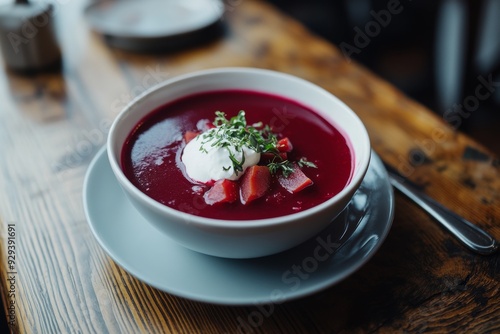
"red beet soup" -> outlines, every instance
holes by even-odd
[[[174,209],[200,216],[217,219],[232,220],[244,220],[261,219],[287,215],[308,209],[329,199],[341,191],[351,179],[353,164],[353,157],[347,140],[335,127],[314,111],[294,101],[282,97],[251,91],[225,90],[201,93],[188,96],[166,104],[153,111],[140,121],[129,135],[123,147],[121,154],[122,169],[129,180],[144,193],[159,202]],[[284,189],[274,177],[265,196],[244,205],[240,201],[210,205],[205,202],[203,195],[211,186],[194,182],[186,177],[184,164],[181,160],[182,151],[186,144],[183,135],[189,131],[195,131],[204,120],[214,121],[215,111],[223,111],[229,118],[238,114],[239,110],[244,110],[248,124],[260,122],[269,125],[279,138],[289,138],[293,145],[293,151],[289,153],[289,160],[297,161],[304,156],[318,168],[305,168],[304,173],[312,180],[313,184],[300,192],[293,194]]]

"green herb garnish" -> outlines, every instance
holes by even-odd
[[[297,163],[301,168],[303,167],[318,168],[316,164],[307,160],[305,157],[302,157]]]
[[[287,177],[293,172],[293,163],[288,160],[283,160],[279,162],[272,162],[267,165],[271,173],[271,174],[275,174],[279,171],[281,171],[283,176],[286,178]]]
[[[245,111],[241,110],[237,115],[229,119],[226,118],[226,114],[220,111],[215,112],[214,128],[206,132],[201,136],[202,142],[200,147],[200,151],[207,153],[206,145],[218,148],[226,148],[234,170],[236,174],[243,172],[243,165],[245,161],[245,155],[242,148],[245,146],[259,153],[270,153],[274,155],[272,162],[267,165],[271,173],[276,175],[280,170],[286,178],[293,172],[293,163],[288,160],[283,160],[277,147],[278,140],[276,135],[268,125],[264,125],[260,122],[252,125],[248,125],[245,117]],[[297,163],[301,167],[312,167],[317,168],[315,164],[303,158]],[[238,160],[231,150],[231,146],[237,152],[241,152],[242,160]],[[225,171],[229,170],[232,166],[222,167]]]

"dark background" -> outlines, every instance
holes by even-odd
[[[443,117],[452,126],[467,133],[500,155],[500,10],[500,0],[449,0],[445,1],[413,0],[267,0],[306,25],[310,30],[340,46],[344,45],[344,53],[395,85],[411,97],[425,105]],[[476,87],[482,83],[479,77],[499,83],[487,99],[476,99]],[[461,115],[456,115],[458,105],[480,100],[478,104],[471,104],[468,111]],[[360,44],[359,30],[365,33],[367,28],[373,29],[368,43]],[[379,32],[374,26],[373,21],[380,26]],[[383,16],[382,21],[377,21],[376,16]],[[347,46],[359,47],[354,51]]]

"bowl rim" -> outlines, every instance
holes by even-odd
[[[113,121],[109,131],[106,144],[108,157],[113,173],[125,191],[131,192],[135,198],[140,200],[148,206],[156,211],[177,217],[180,221],[200,227],[227,228],[236,230],[240,229],[270,227],[291,223],[317,214],[331,206],[358,188],[368,169],[371,156],[371,147],[369,135],[362,121],[355,112],[336,96],[320,86],[299,77],[289,74],[273,70],[249,67],[221,67],[209,69],[200,70],[172,77],[146,90],[128,103],[120,112]],[[305,210],[277,217],[246,220],[239,220],[219,219],[199,216],[181,211],[158,202],[141,191],[127,178],[115,156],[119,157],[121,153],[115,154],[114,143],[118,126],[135,105],[145,100],[156,91],[164,89],[172,84],[202,76],[219,75],[224,73],[233,74],[267,75],[277,77],[281,79],[294,81],[298,84],[308,86],[322,94],[326,94],[350,114],[360,131],[359,139],[366,148],[366,154],[354,157],[357,166],[357,172],[353,171],[353,175],[345,187],[338,193],[325,201]],[[149,113],[145,113],[142,117],[146,117]]]

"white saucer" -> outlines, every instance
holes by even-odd
[[[129,203],[115,179],[108,162],[104,147],[99,152],[90,165],[85,178],[84,189],[84,207],[89,224],[97,240],[114,261],[135,277],[154,287],[174,295],[198,301],[230,305],[252,305],[287,301],[315,293],[337,283],[357,270],[373,256],[383,242],[391,227],[394,211],[394,196],[383,165],[377,155],[373,153],[369,169],[362,185],[345,211],[320,235],[288,251],[275,255],[257,259],[241,260],[218,258],[202,254],[186,249],[156,230]]]

